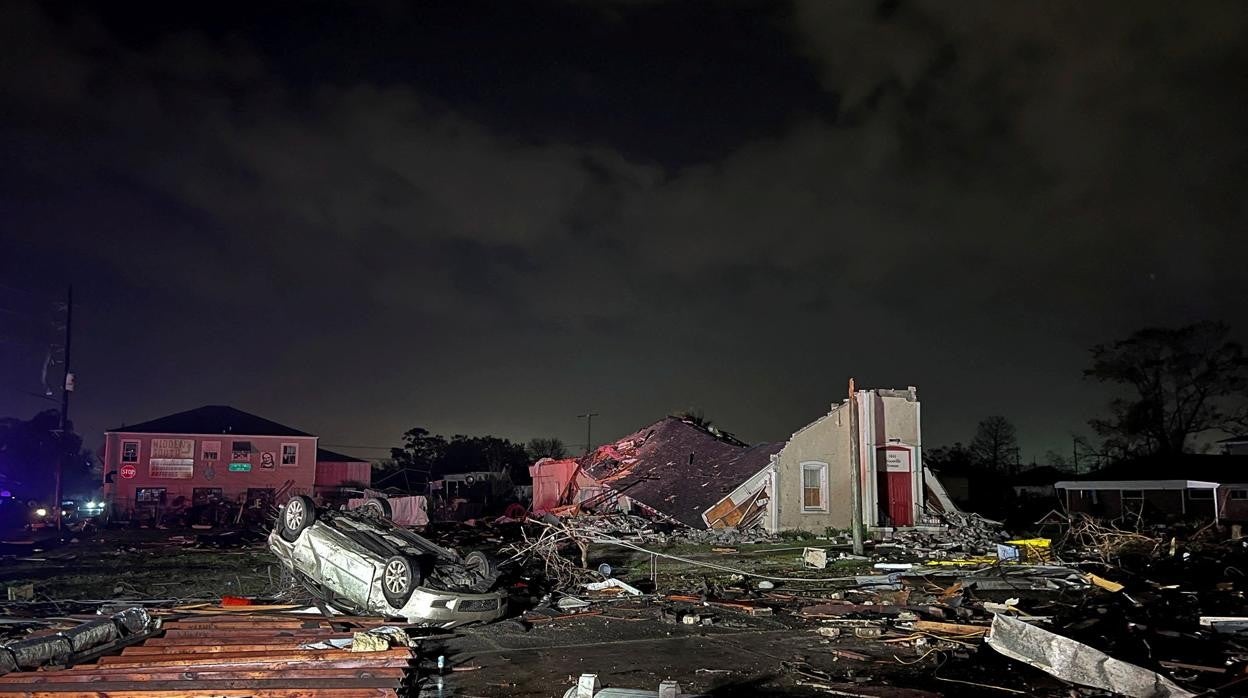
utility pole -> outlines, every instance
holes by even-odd
[[[853,549],[855,555],[864,555],[864,543],[861,468],[861,449],[858,405],[854,379],[850,377],[848,387],[849,400],[850,462],[851,526]]]
[[[73,387],[73,375],[71,369],[73,296],[71,284],[67,293],[63,380],[62,385],[62,397],[60,415],[60,429],[61,453],[56,465],[53,508],[57,529],[60,530],[62,525],[62,481],[65,461],[68,457],[68,447],[70,439],[68,434],[70,397]]]
[[[1079,465],[1078,442],[1078,437],[1072,435],[1072,444],[1073,460],[1074,472],[1077,478],[1079,474]]]
[[[591,412],[593,411],[589,411],[585,414],[576,417],[586,419],[587,425],[587,433],[585,450],[585,454],[588,455],[592,448],[592,419],[600,414]]]

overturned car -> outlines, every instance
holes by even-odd
[[[329,605],[346,612],[405,618],[409,622],[447,628],[461,625],[496,620],[506,613],[506,593],[496,590],[499,574],[492,560],[479,550],[460,555],[388,520],[385,500],[375,500],[354,511],[317,510],[311,498],[295,495],[279,510],[277,521],[267,540],[269,548],[313,594]]]

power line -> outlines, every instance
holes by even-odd
[[[336,448],[380,450],[390,451],[395,448],[403,448],[400,446],[388,446],[366,445],[355,445],[341,444],[325,443],[321,446]]]

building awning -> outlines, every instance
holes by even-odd
[[[1059,481],[1053,486],[1058,489],[1075,490],[1175,490],[1198,489],[1216,489],[1221,485],[1215,482],[1188,480],[1125,480],[1121,481]]]

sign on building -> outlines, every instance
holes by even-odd
[[[910,452],[906,450],[889,449],[885,451],[885,472],[908,472],[912,471],[911,464]]]
[[[149,462],[149,477],[159,479],[189,479],[193,477],[194,469],[194,459],[168,458],[152,458]]]
[[[195,443],[193,439],[160,438],[151,440],[151,459],[194,459]]]

